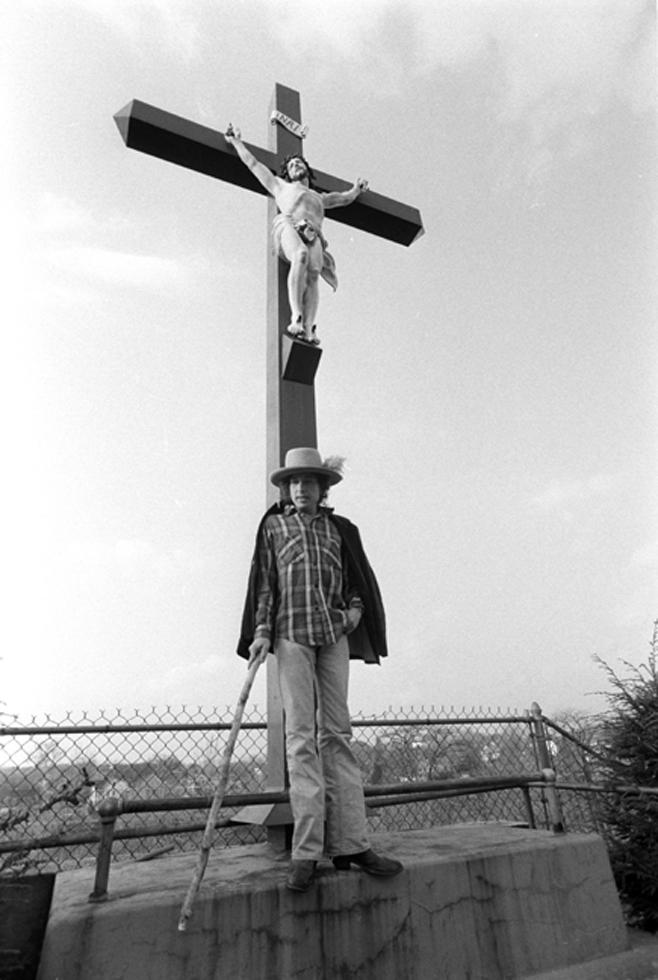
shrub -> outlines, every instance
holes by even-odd
[[[658,621],[655,622],[648,663],[636,667],[624,661],[628,675],[620,678],[602,659],[597,660],[607,674],[613,690],[606,694],[611,710],[605,724],[604,735],[610,759],[608,778],[617,785],[658,788]],[[658,931],[658,795],[638,795],[629,788],[629,792],[610,794],[604,804],[605,835],[609,851],[612,868],[629,924],[653,932]]]

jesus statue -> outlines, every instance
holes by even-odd
[[[335,291],[337,282],[334,260],[328,251],[322,228],[325,210],[351,204],[368,186],[368,181],[358,178],[349,190],[342,192],[318,192],[313,187],[313,172],[304,157],[298,154],[291,155],[284,161],[279,176],[274,176],[267,167],[258,161],[242,142],[240,130],[229,124],[225,134],[226,141],[234,147],[239,157],[269,194],[274,198],[279,211],[273,223],[273,240],[276,253],[290,265],[288,277],[288,296],[292,319],[285,331],[292,337],[318,345],[320,341],[316,331],[316,318],[319,300],[318,277],[322,277]]]

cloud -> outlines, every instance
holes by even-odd
[[[658,540],[654,540],[635,550],[631,556],[630,563],[631,567],[648,568],[654,568],[658,569]]]
[[[230,720],[235,710],[237,696],[243,686],[245,678],[245,661],[231,653],[223,656],[215,653],[202,657],[195,658],[192,646],[178,662],[145,679],[143,693],[156,704],[180,704],[192,706],[202,703],[215,705],[224,710],[223,720]],[[199,732],[194,740],[193,752],[206,756],[209,760],[219,762],[226,738],[226,732],[209,732],[202,736]],[[258,706],[266,701],[266,670],[262,669],[258,674],[250,694],[248,711],[250,720],[257,720],[261,712]],[[245,733],[244,744],[250,747],[264,745],[264,735],[253,732]],[[241,740],[236,748],[239,754]]]
[[[350,0],[334,0],[330,5],[322,0],[284,0],[280,4],[272,1],[262,4],[270,16],[273,35],[293,54],[317,53],[319,44],[342,57],[359,59],[363,57],[365,48],[381,39],[382,22],[390,12],[395,9],[396,3],[385,0],[362,0],[355,4]]]
[[[131,216],[112,210],[98,212],[73,198],[48,192],[37,197],[30,207],[21,213],[14,204],[5,210],[6,224],[12,228],[12,240],[2,248],[2,258],[11,292],[5,305],[11,316],[23,324],[38,323],[43,311],[51,311],[57,307],[71,308],[88,306],[109,288],[128,287],[153,291],[187,289],[197,277],[207,275],[210,269],[215,280],[221,275],[232,281],[244,273],[239,265],[229,260],[222,264],[198,252],[172,257],[113,247],[113,243],[135,239],[136,230]]]
[[[647,8],[644,0],[621,3],[604,0],[560,0],[552,4],[523,4],[522,11],[515,2],[504,5],[504,15],[491,24],[491,44],[499,74],[492,109],[503,129],[496,160],[501,188],[516,185],[521,175],[532,194],[540,193],[549,175],[562,160],[574,159],[592,147],[596,119],[619,100],[633,113],[653,108],[652,28],[644,22]]]
[[[271,18],[273,31],[292,56],[317,53],[319,45],[346,59],[360,62],[366,76],[378,45],[397,48],[398,57],[411,45],[407,67],[411,76],[421,76],[440,68],[459,68],[492,51],[498,53],[505,75],[504,109],[512,115],[537,102],[556,88],[585,86],[592,96],[607,92],[624,82],[630,83],[626,63],[652,51],[652,30],[648,22],[651,5],[644,0],[554,0],[549,4],[519,0],[362,0],[356,5],[350,0],[273,0],[263,3]]]
[[[185,60],[192,60],[199,55],[201,50],[200,41],[202,34],[200,23],[199,10],[204,5],[197,0],[120,0],[32,0],[33,4],[41,6],[47,2],[52,6],[69,8],[77,4],[86,13],[97,17],[104,25],[120,34],[134,45],[140,47],[146,42],[160,47],[164,46],[174,51]]]
[[[131,231],[129,220],[117,213],[106,213],[99,215],[73,198],[47,192],[38,198],[29,213],[13,216],[16,232],[16,242],[13,254],[14,262],[20,267],[22,278],[40,284],[40,289],[30,289],[31,304],[39,304],[39,294],[43,293],[45,306],[55,302],[70,306],[87,302],[95,297],[94,287],[103,284],[142,287],[158,289],[165,285],[169,288],[187,284],[205,263],[197,255],[180,259],[113,248],[103,244],[93,244],[93,238],[107,241],[124,236]]]
[[[91,214],[77,202],[51,192],[46,192],[41,197],[35,218],[35,230],[48,234],[57,234],[68,233],[89,227],[93,224]]]
[[[80,581],[87,582],[108,577],[144,583],[178,580],[185,582],[198,571],[202,559],[182,549],[174,550],[163,549],[147,539],[137,538],[125,538],[114,540],[105,540],[93,538],[71,540],[60,558],[63,573],[78,576]]]
[[[496,9],[500,12],[489,24],[490,36],[499,54],[505,77],[501,110],[507,118],[514,119],[547,102],[555,103],[562,117],[566,114],[592,114],[600,110],[613,93],[635,100],[635,92],[624,90],[624,83],[628,81],[628,67],[651,46],[652,34],[650,30],[640,31],[646,6],[644,0],[621,3],[617,0],[556,0],[552,4],[510,2]]]
[[[591,144],[590,129],[593,120],[619,99],[633,112],[651,110],[654,102],[654,38],[652,5],[645,0],[535,0],[366,0],[354,5],[348,0],[337,0],[328,6],[323,0],[288,0],[282,3],[266,2],[274,33],[292,58],[314,57],[318,51],[329,50],[357,73],[360,87],[379,95],[419,84],[437,74],[437,93],[441,92],[441,73],[465,71],[486,91],[491,119],[504,128],[497,138],[496,168],[500,171],[499,186],[511,186],[521,173],[530,188],[541,187],[559,159],[577,157]]]
[[[163,689],[178,692],[183,684],[193,689],[204,690],[209,683],[214,683],[221,676],[225,661],[217,654],[213,654],[200,661],[187,661],[175,665],[165,672],[161,681]]]
[[[23,218],[26,233],[32,238],[38,234],[51,238],[70,239],[74,236],[78,237],[83,233],[124,234],[131,229],[131,222],[125,215],[115,211],[100,214],[82,205],[78,200],[48,191],[35,198],[34,203]]]
[[[626,565],[621,571],[619,589],[611,609],[615,624],[625,629],[631,627],[643,638],[650,638],[650,626],[658,614],[656,599],[658,595],[658,539],[653,539],[638,547],[632,552]],[[639,654],[641,648],[637,647],[632,656]]]
[[[571,518],[573,509],[584,504],[589,505],[606,501],[615,490],[618,484],[618,478],[608,474],[595,474],[583,479],[571,480],[553,480],[539,493],[533,497],[531,503],[534,508],[545,513],[558,513],[567,518]]]
[[[170,288],[177,283],[182,284],[187,280],[191,269],[183,263],[177,260],[156,256],[83,245],[72,245],[53,249],[49,255],[49,263],[58,269],[90,279],[107,283],[158,288],[166,284]]]

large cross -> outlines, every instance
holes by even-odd
[[[267,274],[267,474],[280,467],[288,449],[297,446],[317,447],[315,396],[313,382],[320,355],[319,349],[291,339],[284,330],[291,320],[287,292],[288,266],[270,250]],[[125,144],[132,148],[261,194],[267,193],[219,132],[134,99],[114,117]],[[400,244],[409,245],[424,232],[419,210],[368,190],[349,206],[328,210],[326,217]],[[246,144],[257,159],[276,174],[286,156],[302,153],[300,93],[277,83],[270,110],[271,127],[268,150]],[[285,765],[283,717],[274,670],[273,657],[267,660],[268,789],[283,789],[285,785]],[[351,186],[348,182],[314,169],[316,189],[321,192],[345,191]],[[270,806],[257,813],[255,808],[248,808],[253,822],[266,822],[272,827],[281,819]],[[268,238],[277,209],[273,198],[268,199]],[[270,829],[270,841],[281,847],[284,839],[280,831]],[[274,490],[268,482],[268,503],[272,502]]]

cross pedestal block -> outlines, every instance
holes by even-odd
[[[301,341],[297,341],[288,336],[282,335],[282,376],[284,380],[291,381],[307,385],[313,385],[322,352],[320,348]]]
[[[284,827],[288,831],[287,836],[291,840],[294,823],[290,803],[279,803],[277,804],[254,804],[243,807],[231,818],[233,822],[268,827]]]
[[[322,861],[311,889],[303,895],[286,890],[287,855],[274,855],[266,844],[214,849],[185,934],[177,931],[179,912],[198,856],[190,852],[146,863],[125,862],[112,867],[108,902],[93,905],[88,899],[92,874],[89,868],[58,873],[37,980],[198,980],[202,978],[325,980],[348,977],[358,980],[469,980],[526,980],[548,971],[561,970],[560,977],[655,977],[655,971],[640,972],[629,951],[629,943],[603,840],[595,835],[553,833],[494,824],[473,824],[373,835],[372,848],[400,859],[405,871],[393,879],[376,879],[357,870],[337,873],[328,861]],[[610,972],[613,963],[626,971]],[[577,972],[585,964],[592,972]]]

